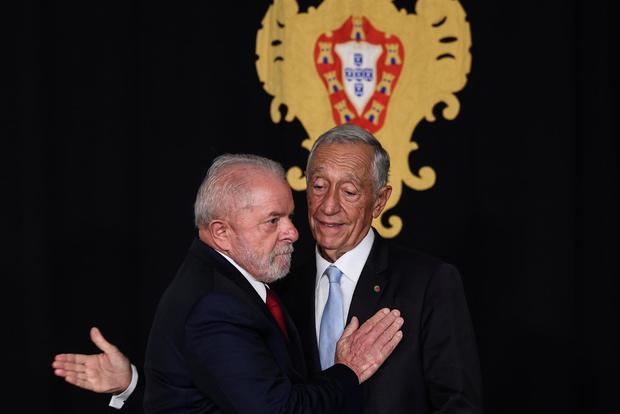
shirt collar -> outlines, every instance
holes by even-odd
[[[333,263],[332,263],[322,257],[319,251],[318,245],[315,246],[315,252],[317,275],[316,285],[318,285],[320,279],[325,271],[330,265],[334,265],[342,272],[344,277],[346,277],[356,284],[359,278],[370,253],[375,237],[372,226],[365,237],[351,250],[345,253]]]
[[[248,272],[233,260],[233,259],[222,252],[215,250],[220,254],[232,264],[247,280],[256,291],[263,301],[266,302],[267,290],[265,283],[257,280]]]

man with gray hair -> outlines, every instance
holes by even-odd
[[[397,310],[382,309],[360,327],[356,318],[346,327],[335,349],[335,366],[312,377],[308,377],[298,332],[268,284],[288,274],[293,246],[299,235],[291,220],[294,208],[292,196],[281,166],[273,161],[253,155],[223,155],[214,161],[199,189],[195,204],[195,218],[198,234],[177,274],[161,298],[150,333],[145,358],[145,377],[144,408],[146,413],[194,412],[281,413],[291,412],[326,413],[359,411],[359,385],[372,376],[400,342],[402,321]],[[93,338],[105,353],[97,356],[67,354],[56,356],[56,373],[76,385],[97,391],[102,384],[91,381],[102,361],[124,373],[116,383],[107,381],[107,391],[121,391],[128,386],[129,362],[96,331]],[[111,375],[102,368],[100,375]]]
[[[403,340],[388,361],[371,380],[363,384],[363,413],[482,413],[480,372],[475,338],[459,273],[454,267],[422,253],[397,246],[381,238],[371,227],[373,219],[379,217],[392,191],[388,183],[389,157],[377,139],[365,129],[349,124],[335,127],[318,138],[311,150],[306,168],[308,217],[310,229],[316,242],[315,256],[276,286],[299,329],[310,372],[321,372],[332,365],[330,355],[344,326],[355,315],[363,322],[379,308],[398,307],[406,322]],[[337,309],[338,329],[333,329],[333,303]]]
[[[293,244],[299,236],[291,220],[294,208],[292,196],[281,166],[273,161],[253,155],[224,155],[215,160],[199,190],[195,205],[195,219],[199,234],[177,275],[162,297],[150,332],[145,359],[146,382],[144,408],[147,413],[190,412],[237,412],[241,413],[308,412],[332,412],[351,409],[358,404],[344,397],[357,393],[359,385],[371,376],[396,346],[400,338],[399,329],[402,323],[397,311],[382,310],[366,325],[360,329],[354,320],[344,332],[336,353],[337,365],[308,382],[295,325],[286,321],[286,312],[278,306],[278,300],[266,284],[282,278],[289,272]]]
[[[391,193],[388,177],[390,164],[388,155],[376,138],[367,131],[354,125],[347,124],[335,127],[319,137],[312,147],[306,168],[308,215],[309,225],[316,243],[315,255],[291,275],[275,285],[298,327],[309,370],[314,373],[327,372],[334,363],[334,350],[347,322],[371,320],[374,313],[381,308],[398,308],[406,321],[401,344],[371,380],[363,383],[361,405],[364,413],[447,413],[470,414],[482,412],[481,381],[475,337],[459,272],[454,267],[428,255],[390,243],[379,236],[372,228],[372,220],[381,214]],[[118,367],[130,365],[127,359],[102,337],[94,336],[95,340],[106,354],[116,358]],[[91,378],[116,381],[119,376],[103,375],[103,370],[95,370],[99,375]]]

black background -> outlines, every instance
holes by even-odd
[[[7,250],[7,300],[8,341],[18,349],[7,352],[5,375],[11,386],[5,398],[23,407],[22,412],[104,413],[109,398],[72,387],[53,375],[50,362],[58,352],[96,352],[87,335],[93,324],[140,365],[155,306],[194,236],[192,205],[196,190],[213,157],[224,152],[253,152],[279,160],[286,168],[304,163],[307,151],[299,146],[306,133],[299,122],[273,124],[269,116],[270,97],[261,87],[255,69],[255,38],[270,1],[148,2],[21,2],[15,10],[15,75],[8,90],[16,96],[7,125],[9,148],[5,155],[10,203],[17,211],[2,218],[6,228],[18,231]],[[420,147],[411,160],[414,168],[429,164],[439,175],[435,187],[422,193],[406,188],[395,212],[404,219],[404,228],[397,241],[435,255],[456,265],[461,270],[479,344],[484,385],[485,410],[489,413],[600,413],[614,411],[618,391],[617,220],[617,102],[616,25],[606,2],[552,1],[530,2],[462,1],[472,30],[472,68],[465,89],[458,93],[462,111],[454,121],[422,122],[413,134]],[[301,232],[296,257],[311,249],[303,193],[295,193],[297,224]],[[414,2],[396,1],[396,5],[413,11]],[[301,2],[301,11],[321,2]]]

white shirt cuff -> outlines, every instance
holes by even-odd
[[[138,380],[138,373],[136,367],[131,363],[132,375],[131,380],[129,385],[127,389],[121,393],[117,395],[113,395],[110,401],[109,406],[117,409],[121,409],[125,402],[130,396],[136,388]]]

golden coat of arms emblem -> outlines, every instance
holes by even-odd
[[[296,0],[274,0],[265,15],[256,40],[257,72],[266,92],[273,96],[269,113],[274,123],[281,122],[281,107],[286,109],[285,120],[290,122],[298,118],[308,135],[300,144],[308,150],[319,135],[336,125],[352,122],[367,129],[379,139],[391,158],[391,172],[389,180],[393,190],[383,214],[372,223],[383,237],[397,236],[403,226],[402,218],[388,212],[399,202],[404,186],[421,191],[432,187],[436,180],[436,173],[431,166],[416,166],[412,152],[419,149],[412,137],[415,127],[424,119],[432,123],[435,119],[433,109],[439,103],[445,103],[442,114],[445,119],[452,120],[459,114],[460,104],[455,94],[465,86],[471,63],[471,35],[465,12],[457,0],[418,0],[415,4],[415,15],[399,9],[389,0],[325,0],[316,8],[312,7],[300,14]],[[292,188],[301,191],[307,187],[302,167],[294,166],[287,171],[287,178]]]

